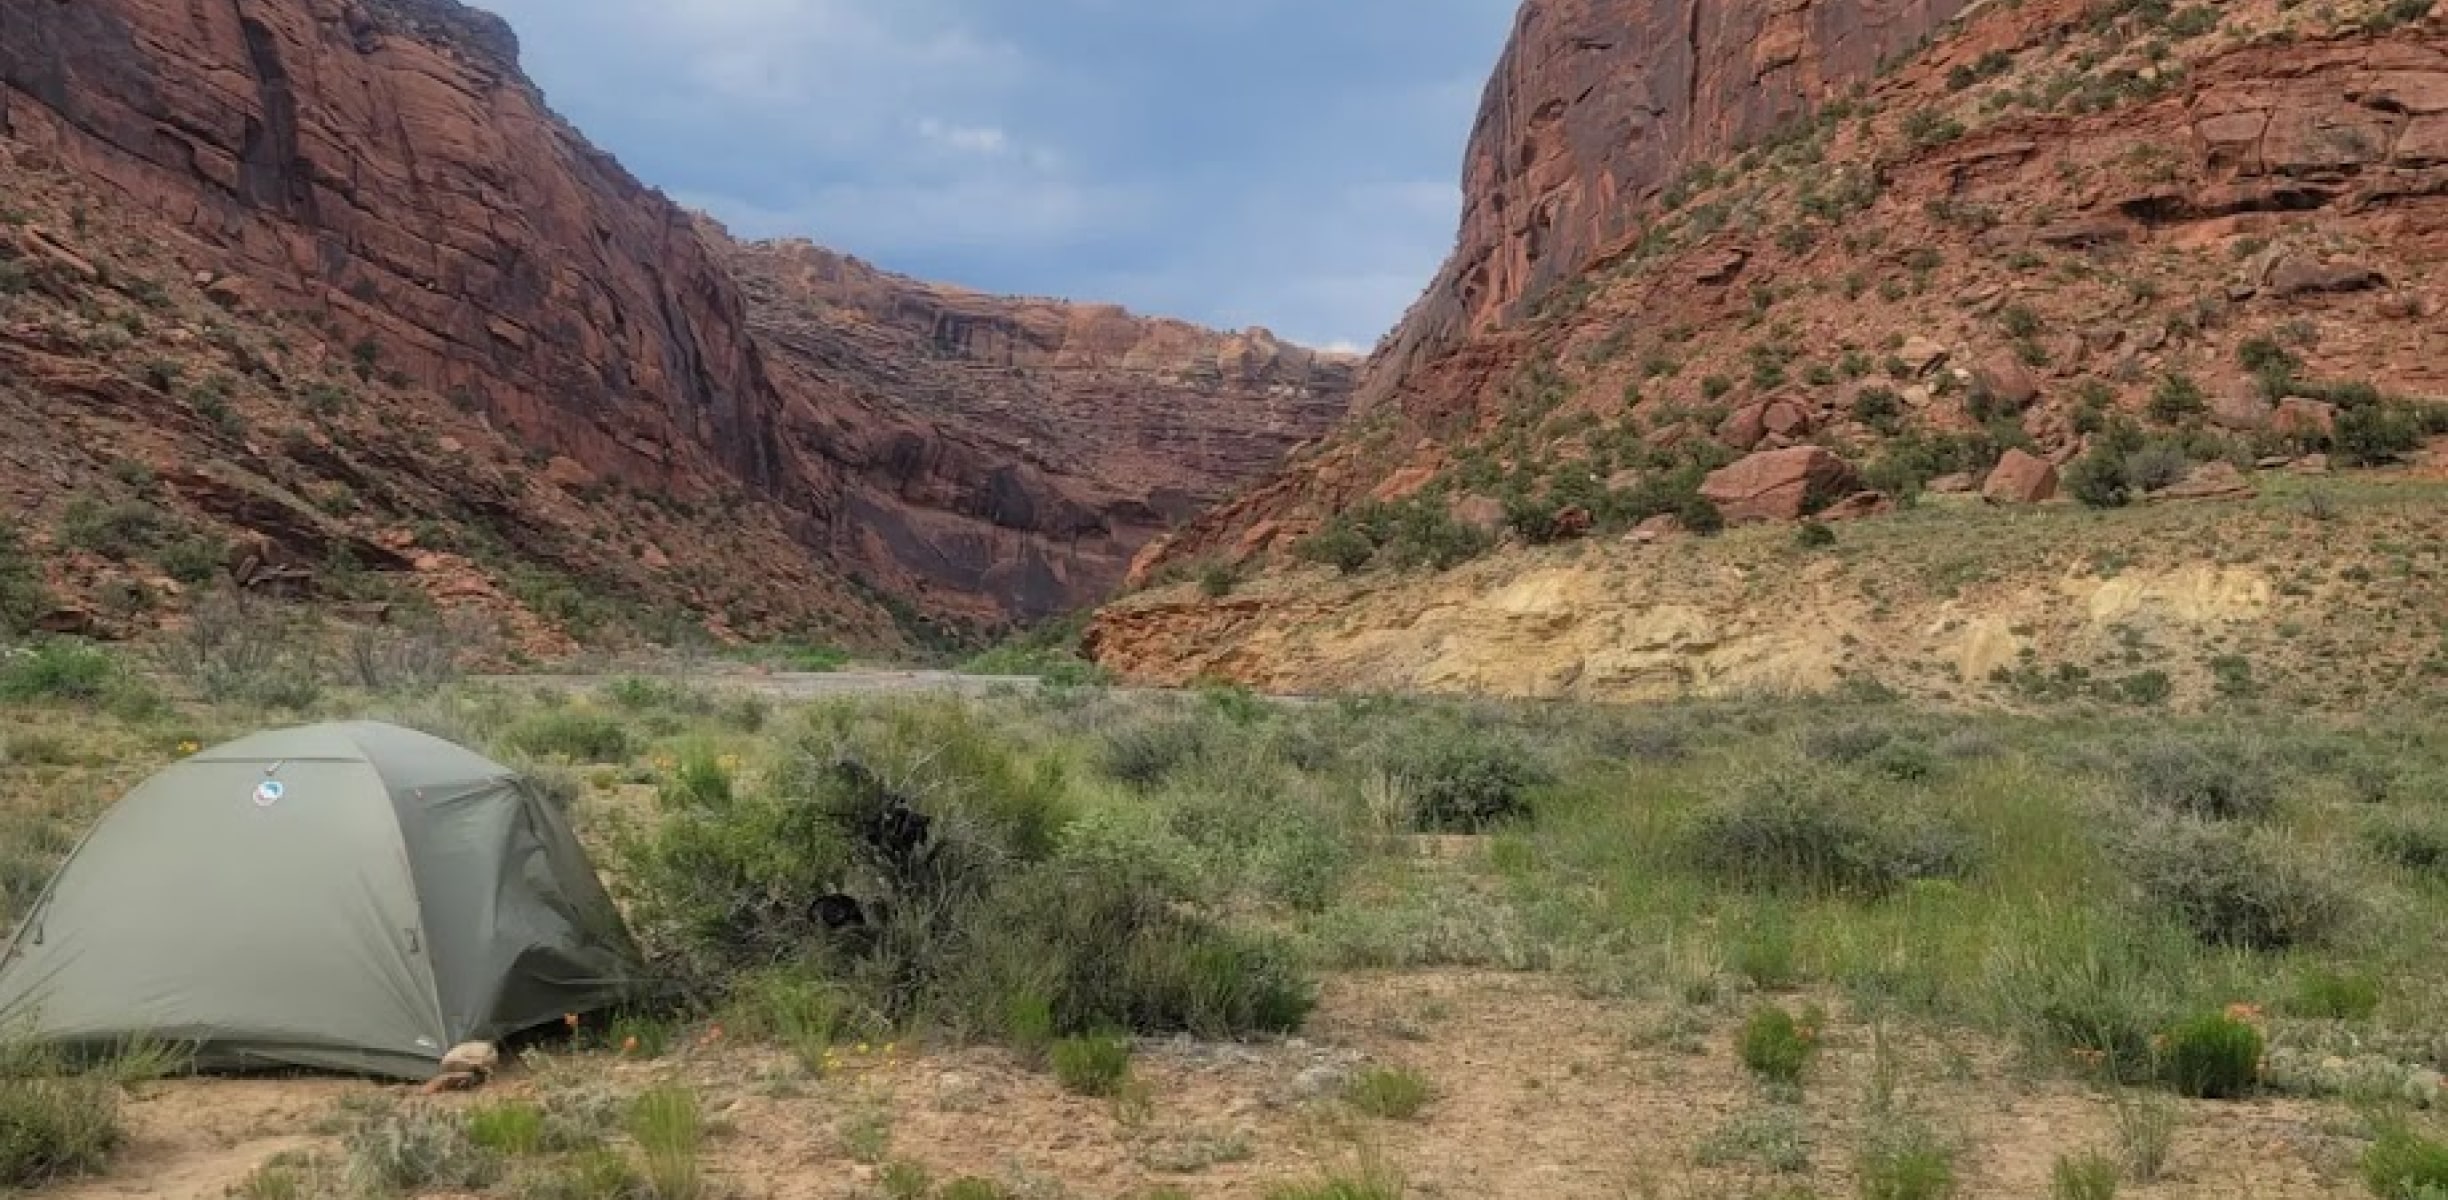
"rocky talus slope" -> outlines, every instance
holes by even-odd
[[[486,608],[517,620],[543,649],[625,614],[630,625],[888,644],[912,617],[998,623],[1082,605],[1106,593],[1140,544],[1332,422],[1350,372],[1260,336],[1224,337],[1094,309],[1002,304],[864,272],[826,276],[736,246],[633,177],[545,107],[505,22],[448,0],[83,0],[0,5],[0,411],[12,424],[0,503],[64,607],[41,622],[111,634],[148,630],[223,573],[202,565],[218,548],[240,579],[325,598],[358,594]],[[755,304],[732,271],[756,272]]]
[[[2424,443],[2447,431],[2448,29],[2426,0],[2325,6],[2054,0],[1972,6],[1734,5],[1708,11],[1680,37],[1649,4],[1529,0],[1468,152],[1466,214],[1454,260],[1368,366],[1351,421],[1275,476],[1143,556],[1140,578],[1198,563],[1269,575],[1282,611],[1252,617],[1254,585],[1221,600],[1165,591],[1116,606],[1094,634],[1106,661],[1159,679],[1201,672],[1333,686],[1337,674],[1289,647],[1313,637],[1402,638],[1502,598],[1551,541],[1604,560],[1630,590],[1579,594],[1566,606],[1604,630],[1656,610],[1647,585],[1715,554],[1688,534],[1725,522],[1876,517],[1927,496],[1978,495],[1991,505],[2236,502],[2272,485],[2262,470],[2348,471],[2417,488],[2440,460]],[[1387,645],[1359,686],[1446,686],[1439,669]],[[1829,615],[1806,605],[1746,617],[1816,643]],[[1680,685],[1752,677],[1692,663],[1675,673]],[[1830,655],[1802,676],[1824,684],[1860,655]],[[2041,641],[2028,647],[2043,662],[2086,652]],[[2412,530],[2437,532],[2437,508],[2415,507]],[[1839,544],[1875,535],[1839,523]],[[1590,694],[1647,691],[1585,681]]]
[[[708,236],[747,291],[751,329],[780,388],[793,405],[795,441],[846,474],[843,559],[896,594],[931,597],[981,618],[1035,619],[1093,604],[1111,594],[1135,553],[1174,524],[1191,518],[1277,466],[1295,445],[1325,435],[1346,412],[1358,362],[1285,344],[1263,328],[1224,334],[1172,320],[1138,317],[1114,306],[1001,297],[900,277],[803,241],[738,243],[709,226]]]

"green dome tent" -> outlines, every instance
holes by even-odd
[[[418,1080],[432,1078],[452,1045],[501,1037],[630,999],[643,975],[639,951],[562,816],[507,768],[445,741],[389,725],[351,722],[264,733],[202,752],[159,773],[119,801],[69,857],[0,957],[0,1030],[86,1051],[144,1036],[195,1047],[202,1069],[301,1067]]]

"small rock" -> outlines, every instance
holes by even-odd
[[[2324,475],[2330,472],[2330,464],[2328,456],[2323,453],[2315,453],[2299,458],[2289,465],[2288,469],[2294,473],[2304,475]]]
[[[1977,483],[1973,475],[1966,473],[1956,473],[1938,477],[1929,481],[1925,486],[1925,491],[1936,494],[1967,494],[1976,490]]]

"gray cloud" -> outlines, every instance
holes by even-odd
[[[1483,76],[1499,49],[1515,0],[869,0],[488,0],[521,31],[527,68],[562,112],[645,179],[751,236],[802,235],[904,272],[993,290],[1108,301],[1228,327],[1262,323],[1303,342],[1369,344],[1414,300],[1450,246],[1458,205],[1459,160]]]

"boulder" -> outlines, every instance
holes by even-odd
[[[1831,501],[1860,491],[1860,479],[1852,466],[1821,446],[1804,446],[1755,453],[1706,477],[1699,493],[1717,506],[1728,523],[1797,520]]]
[[[2334,437],[2337,411],[2335,404],[2299,397],[2289,397],[2278,402],[2268,428],[2281,436],[2307,441],[2326,441]]]
[[[2038,379],[2018,358],[2007,354],[1996,354],[1982,361],[1974,370],[1972,384],[1976,390],[2019,410],[2028,407],[2039,398],[2041,389]]]
[[[2272,261],[2263,283],[2273,295],[2282,298],[2315,293],[2335,293],[2365,290],[2387,286],[2388,280],[2379,272],[2365,265],[2349,263],[2324,263],[2303,255],[2289,254]]]
[[[1577,505],[1566,507],[1555,514],[1553,521],[1553,535],[1558,541],[1586,537],[1595,525],[1595,517],[1587,508]]]
[[[1710,285],[1722,284],[1730,281],[1741,272],[1748,259],[1748,253],[1739,249],[1727,249],[1707,254],[1693,265],[1693,278],[1695,282]]]
[[[1767,406],[1763,403],[1752,403],[1735,410],[1722,421],[1715,432],[1716,439],[1735,450],[1748,451],[1757,448],[1767,435],[1765,416]]]
[[[2060,478],[2054,464],[2019,449],[2009,449],[1990,473],[1982,489],[1982,496],[1993,504],[2036,504],[2056,498]]]
[[[1811,412],[1800,403],[1788,397],[1781,396],[1755,401],[1731,413],[1716,431],[1717,439],[1736,450],[1751,451],[1772,438],[1789,441],[1807,435],[1812,426]]]
[[[2218,500],[2247,498],[2255,494],[2255,490],[2244,474],[2231,464],[2222,460],[2203,464],[2195,468],[2183,481],[2152,493],[2151,498],[2161,500]]]
[[[1916,375],[1925,374],[1948,357],[1948,351],[1944,346],[1928,338],[1916,335],[1908,339],[1897,352],[1897,357]]]
[[[1448,510],[1456,522],[1492,536],[1502,533],[1508,523],[1504,503],[1492,498],[1476,495],[1466,495],[1455,499]]]
[[[2254,381],[2245,380],[2223,390],[2213,399],[2209,416],[2211,423],[2221,428],[2238,432],[2254,432],[2269,428],[2273,414],[2273,406]]]
[[[1877,491],[1862,491],[1849,496],[1817,514],[1820,520],[1832,522],[1864,519],[1891,514],[1895,508],[1893,499]]]
[[[1661,514],[1642,521],[1631,530],[1625,540],[1635,544],[1651,544],[1682,535],[1687,531],[1681,520],[1672,514]]]

